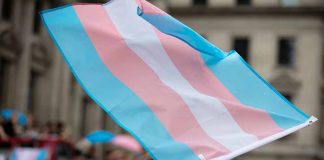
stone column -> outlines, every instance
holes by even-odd
[[[102,109],[97,106],[96,103],[92,102],[87,106],[86,111],[86,132],[85,132],[86,134],[93,131],[100,129],[102,129],[103,118],[102,117]]]
[[[253,6],[262,7],[274,6],[278,6],[280,1],[276,0],[252,0],[252,2]]]
[[[32,24],[34,5],[33,0],[25,0],[23,1],[24,5],[22,13],[23,13],[22,23],[21,23],[23,27],[21,28],[20,33],[22,45],[22,52],[19,57],[17,61],[17,76],[16,80],[15,107],[19,110],[26,112],[27,111],[28,95],[29,89],[30,67],[30,50],[31,45],[30,45],[32,33]]]
[[[226,52],[231,50],[231,41],[230,36],[228,32],[228,31],[223,30],[219,30],[213,31],[212,29],[208,29],[210,33],[207,33],[208,37],[206,37],[208,40],[216,46],[223,50],[223,51],[227,51]]]
[[[22,19],[22,0],[12,0],[14,1],[13,4],[13,8],[12,12],[13,16],[12,15],[13,20],[12,18],[13,29],[15,33],[19,32],[19,31],[23,26],[21,25]]]
[[[117,134],[121,133],[122,129],[117,125],[107,113],[104,114],[105,118],[104,117],[105,121],[105,127],[104,127],[105,129],[110,131],[116,134]]]
[[[8,90],[6,91],[7,97],[6,106],[4,107],[14,107],[15,105],[16,98],[15,97],[15,88],[16,84],[15,86],[16,81],[15,83],[16,77],[16,65],[12,63],[10,63],[9,66],[8,74],[9,80],[6,85],[8,86]]]
[[[54,121],[55,119],[56,121],[58,116],[57,112],[59,104],[60,86],[60,73],[61,58],[62,58],[60,54],[56,49],[56,48],[52,42],[51,48],[52,47],[51,51],[52,57],[51,62],[52,60],[50,67],[48,71],[48,72],[52,73],[49,76],[50,81],[48,85],[50,86],[49,90],[50,90],[48,97],[48,105],[47,112],[51,114],[48,115],[49,120]]]
[[[192,0],[170,0],[172,1],[168,1],[170,6],[175,7],[187,7],[191,6],[192,2]]]
[[[71,126],[73,140],[77,140],[80,138],[81,138],[81,122],[83,121],[80,119],[84,117],[82,117],[83,101],[84,94],[82,90],[82,89],[75,79],[72,84],[73,89],[71,97],[71,103],[70,108],[71,106],[71,110],[69,118],[69,126]]]
[[[60,99],[58,109],[59,107],[58,113],[59,119],[66,123],[67,123],[70,112],[70,103],[69,101],[71,97],[71,73],[67,65],[63,59],[60,60],[61,64],[61,73],[60,78],[61,76],[60,83],[60,93],[59,95]]]
[[[260,30],[255,33],[254,32],[251,36],[251,41],[249,53],[249,61],[250,65],[254,67],[259,74],[264,78],[268,80],[272,74],[272,72],[276,65],[277,45],[277,41],[276,36],[273,32]]]
[[[305,112],[310,115],[313,115],[319,117],[320,115],[320,93],[321,71],[321,60],[323,51],[322,48],[322,44],[323,38],[320,30],[306,30],[298,33],[297,44],[297,60],[298,76],[302,83],[300,90],[296,96],[295,104]],[[318,145],[320,136],[319,124],[317,123],[313,125],[302,130],[298,134],[298,143],[308,146],[309,145]]]
[[[231,7],[235,6],[235,0],[209,0],[209,6],[216,7]]]

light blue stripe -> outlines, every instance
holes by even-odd
[[[10,158],[8,159],[13,160],[17,160],[17,156],[18,152],[17,154],[17,149],[14,149],[10,155]]]
[[[184,41],[192,47],[201,52],[210,55],[214,56],[214,58],[222,59],[225,55],[222,51],[222,50],[215,46],[200,35],[190,28],[174,18],[170,16],[164,16],[153,14],[148,14],[142,13],[142,12],[140,8],[138,8],[138,15],[139,15],[150,23],[162,32],[166,34],[168,34],[178,38]]]
[[[48,157],[47,158],[48,154],[48,153],[46,149],[41,149],[39,152],[39,154],[37,158],[37,160],[46,160]]]
[[[301,111],[287,100],[276,90],[267,82],[261,77],[242,59],[238,53],[232,52],[223,60],[219,61],[215,61],[212,57],[201,54],[204,60],[207,65],[215,75],[226,87],[234,96],[238,98],[240,102],[246,105],[264,110],[264,111],[268,112],[280,127],[285,129],[293,127],[307,121],[310,117]]]
[[[73,73],[89,96],[101,107],[122,127],[134,136],[146,149],[154,159],[159,159],[180,160],[178,159],[198,160],[198,158],[186,144],[175,142],[151,110],[147,107],[145,103],[115,77],[102,62],[84,29],[73,8],[69,5],[49,12],[43,12],[42,17],[52,37],[56,43]]]
[[[209,54],[204,54],[200,52],[205,63],[214,74],[237,99],[243,104],[263,110],[269,113],[274,120],[280,127],[285,129],[293,127],[306,121],[310,117],[301,111],[287,100],[267,82],[260,77],[236,52],[226,53],[216,48],[213,52],[219,52],[212,54],[214,55],[225,54],[225,58],[221,60],[218,58]],[[142,17],[162,32],[164,33],[178,38],[197,50],[197,46],[206,47],[206,42],[202,40],[198,40],[195,32],[191,29],[170,16],[151,14],[140,13],[141,17]]]

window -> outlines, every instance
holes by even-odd
[[[292,38],[280,38],[278,44],[279,42],[278,53],[278,57],[277,61],[279,65],[284,66],[292,66],[294,62],[295,50],[295,40]]]
[[[248,61],[249,43],[249,39],[245,37],[237,37],[239,38],[235,38],[233,44],[233,46],[234,50],[238,52],[245,61]]]
[[[207,0],[193,0],[193,5],[203,5],[201,6],[206,5],[207,5]]]
[[[251,5],[251,0],[238,0],[236,1],[237,5],[241,6],[242,5]]]
[[[1,11],[2,17],[4,20],[10,20],[11,16],[13,0],[3,0],[2,9]]]
[[[281,0],[281,2],[282,6],[287,7],[294,7],[299,5],[299,0]]]
[[[38,33],[40,30],[41,25],[41,21],[39,13],[41,11],[42,7],[42,0],[36,0],[35,2],[34,17],[33,29],[34,33]]]
[[[5,88],[5,74],[7,73],[5,73],[8,66],[7,64],[8,62],[0,58],[0,107],[5,107],[3,106],[4,101],[3,101],[5,97],[5,92],[4,94]]]

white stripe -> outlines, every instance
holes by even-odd
[[[215,140],[227,148],[232,151],[252,143],[258,140],[256,136],[244,132],[238,125],[222,103],[219,100],[201,93],[194,89],[189,83],[181,74],[172,62],[165,51],[151,25],[139,16],[137,14],[137,4],[132,0],[113,0],[104,5],[106,11],[112,20],[115,26],[126,42],[129,48],[147,64],[157,75],[164,84],[174,90],[178,94],[179,94],[190,109],[198,122],[207,134]]]
[[[16,150],[17,152],[16,151],[17,155],[17,159],[20,160],[22,160],[28,158],[26,159],[34,160],[29,158],[34,158],[35,156],[38,152],[38,150],[28,148],[22,149],[24,148],[20,148]]]

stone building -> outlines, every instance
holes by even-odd
[[[42,123],[49,121],[63,121],[74,131],[72,136],[76,139],[85,134],[96,129],[104,128],[119,132],[119,128],[108,118],[102,110],[93,103],[83,91],[73,77],[63,59],[42,25],[38,12],[47,8],[52,8],[68,2],[64,1],[56,0],[0,0],[0,70],[0,108],[14,108],[31,114]]]
[[[206,38],[227,52],[232,49],[237,50],[261,75],[269,81],[284,95],[300,108],[309,114],[324,118],[323,112],[324,92],[323,65],[322,67],[324,41],[323,36],[324,0],[155,0],[154,3],[196,30]],[[51,8],[73,1],[55,0],[0,0],[0,108],[14,108],[29,113],[42,122],[59,120],[65,122],[73,131],[74,140],[93,130],[106,128],[115,132],[121,132],[120,128],[114,124],[96,104],[88,98],[71,74],[63,59],[42,25],[39,17],[38,12],[47,8]],[[237,159],[278,160],[307,160],[324,159],[323,149],[324,127],[318,123],[314,125]]]

